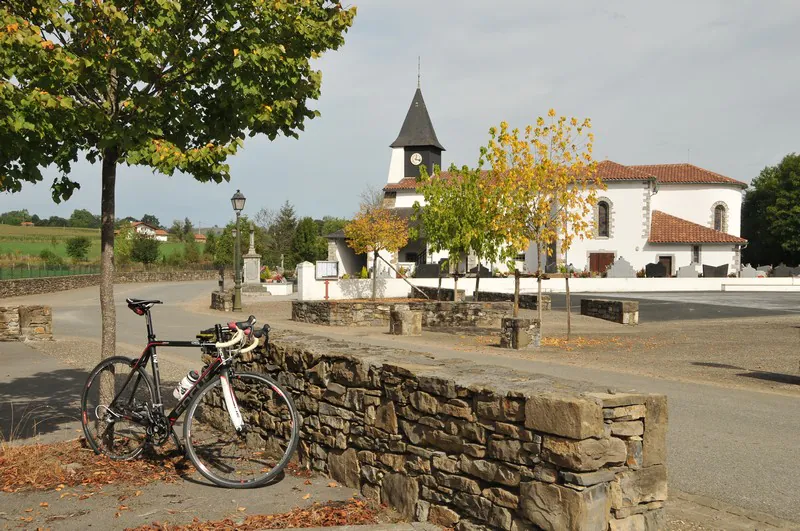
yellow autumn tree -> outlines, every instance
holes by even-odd
[[[490,172],[496,185],[494,191],[502,205],[496,222],[505,233],[506,245],[503,249],[503,256],[510,264],[520,254],[532,246],[536,249],[538,296],[540,302],[543,275],[542,264],[546,257],[559,250],[564,256],[575,238],[583,239],[591,234],[590,213],[596,200],[596,191],[602,184],[596,174],[596,164],[592,157],[593,138],[590,119],[581,120],[559,116],[551,108],[546,118],[540,116],[534,125],[529,125],[522,129],[510,129],[507,122],[502,122],[499,127],[490,129],[490,142],[481,151],[481,162],[491,167]],[[519,271],[515,269],[515,302],[514,315],[518,316]],[[541,324],[541,304],[537,304],[539,320]]]
[[[372,299],[376,299],[377,287],[377,267],[378,253],[383,250],[395,252],[408,243],[408,225],[406,220],[401,218],[389,209],[382,207],[371,207],[367,205],[363,205],[360,211],[353,220],[344,227],[344,233],[350,247],[357,253],[373,253],[373,268]]]

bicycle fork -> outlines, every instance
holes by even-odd
[[[226,367],[220,375],[221,386],[225,404],[233,425],[237,432],[237,433],[241,433],[243,428],[243,419],[230,382],[229,375],[229,371]]]

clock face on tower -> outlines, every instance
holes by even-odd
[[[410,161],[413,165],[418,166],[423,161],[422,157],[420,153],[413,153],[410,158]]]

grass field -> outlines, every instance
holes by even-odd
[[[73,237],[80,236],[88,237],[92,242],[88,257],[90,261],[98,259],[100,255],[100,229],[91,229],[52,227],[27,227],[6,225],[0,224],[0,255],[38,256],[42,250],[47,249],[62,257],[66,258],[66,240]],[[181,242],[162,242],[160,246],[161,256],[168,256],[184,247]],[[202,253],[204,244],[199,244]]]

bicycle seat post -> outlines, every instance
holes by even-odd
[[[151,311],[150,313],[151,308],[146,308],[145,313],[146,323],[148,338],[148,342],[155,342],[156,338],[153,328],[152,320],[151,315]]]

